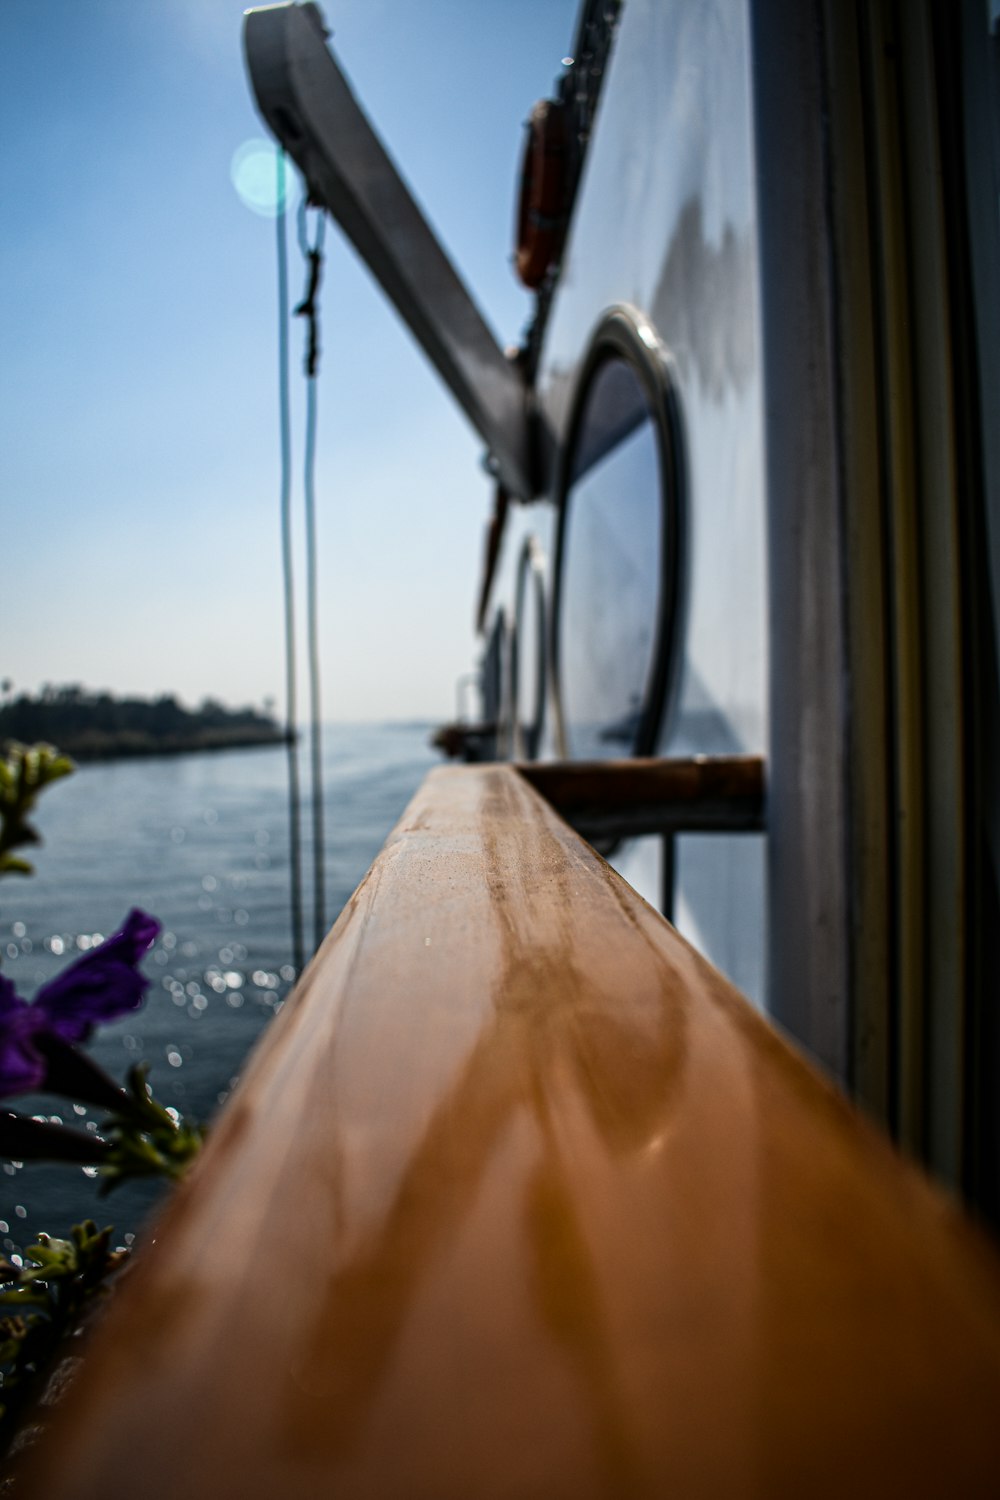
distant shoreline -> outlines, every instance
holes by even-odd
[[[36,699],[24,694],[0,706],[0,742],[49,743],[79,763],[178,755],[287,744],[295,739],[268,714],[251,708],[230,709],[209,698],[196,710],[185,709],[173,696],[165,695],[153,700],[115,698],[109,693],[94,693],[75,686],[45,689]]]
[[[95,763],[126,759],[140,759],[161,756],[174,756],[197,753],[214,753],[228,750],[272,747],[289,743],[285,731],[276,730],[266,734],[239,734],[170,739],[138,739],[126,736],[98,743],[84,738],[77,740],[62,739],[55,745],[58,750],[80,764]]]

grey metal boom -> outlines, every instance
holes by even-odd
[[[329,210],[369,267],[493,455],[501,483],[513,494],[526,499],[534,494],[530,475],[526,389],[519,371],[507,359],[353,95],[327,44],[322,15],[314,4],[283,4],[247,11],[244,24],[244,46],[249,74],[263,120],[303,173],[313,199]]]

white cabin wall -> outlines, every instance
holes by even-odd
[[[539,388],[544,415],[558,442],[563,441],[578,375],[600,316],[616,304],[628,303],[646,315],[668,351],[680,400],[686,471],[686,611],[681,627],[679,688],[657,747],[661,754],[767,752],[766,574],[761,375],[758,342],[755,195],[748,74],[748,25],[742,0],[698,4],[627,0],[605,83],[543,351]],[[765,911],[764,838],[706,835],[678,840],[675,916],[680,929],[760,1003],[764,994]],[[513,599],[513,574],[525,534],[536,533],[552,566],[555,536],[555,507],[544,502],[512,512],[497,600]],[[613,862],[649,900],[661,900],[658,840],[644,840],[626,847]],[[553,754],[550,713],[543,753]]]

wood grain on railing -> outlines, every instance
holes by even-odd
[[[506,1500],[510,1497],[852,1497],[995,1496],[1000,1463],[1000,1282],[992,1250],[770,1027],[747,1003],[559,819],[513,767],[443,768],[429,777],[255,1056],[200,1159],[123,1288],[21,1491],[48,1500],[230,1500],[380,1499]]]

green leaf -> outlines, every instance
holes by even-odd
[[[47,744],[30,747],[12,744],[5,755],[0,756],[0,874],[31,874],[33,868],[25,861],[11,857],[9,851],[21,845],[40,842],[39,836],[27,820],[41,790],[47,785],[70,773],[74,768],[71,762]]]
[[[46,785],[75,772],[76,768],[75,763],[67,756],[56,754],[47,762],[44,771]]]
[[[28,875],[34,873],[34,867],[24,859],[6,854],[0,854],[0,873],[14,873]]]
[[[28,1247],[25,1255],[35,1264],[24,1267],[20,1279],[22,1283],[34,1280],[64,1277],[75,1273],[78,1268],[76,1247],[69,1241],[58,1239],[49,1242],[36,1244]]]
[[[30,1285],[20,1285],[8,1290],[0,1291],[0,1304],[11,1306],[46,1306],[49,1300],[47,1293],[43,1290]]]

